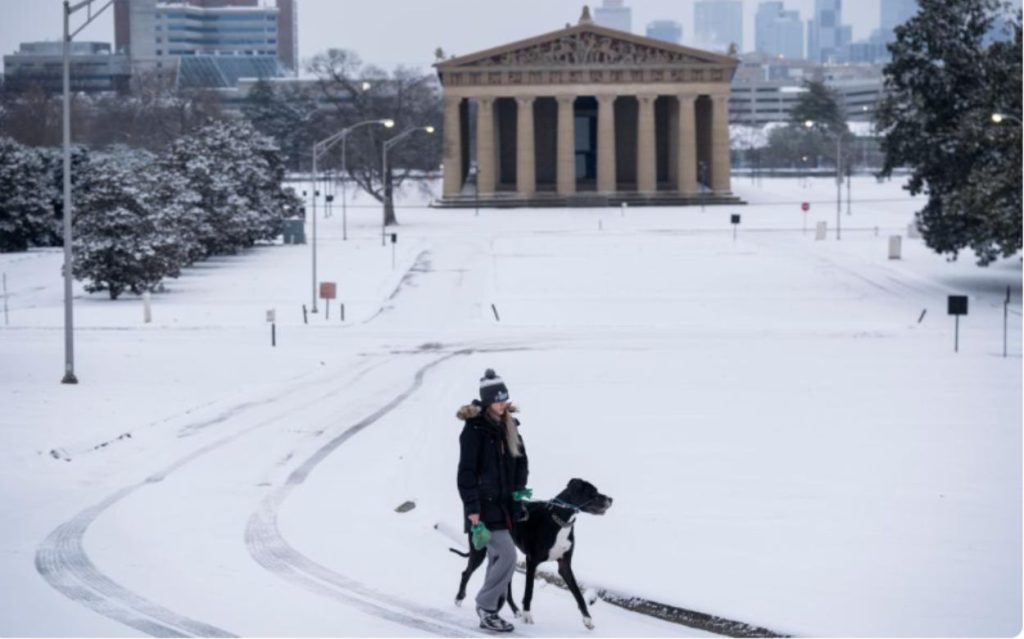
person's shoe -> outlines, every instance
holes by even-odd
[[[480,628],[496,632],[510,632],[514,630],[514,626],[503,619],[495,612],[488,611],[481,608],[477,608],[477,612],[480,618]]]

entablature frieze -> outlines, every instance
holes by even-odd
[[[540,69],[534,68],[514,68],[492,69],[471,68],[445,71],[440,79],[445,87],[477,86],[557,85],[661,83],[694,82],[731,83],[733,69],[726,67],[710,67],[706,65],[674,65],[666,68],[648,67],[641,68],[583,67]]]

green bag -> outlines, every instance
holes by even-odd
[[[472,544],[476,550],[481,550],[487,546],[491,537],[491,533],[487,528],[483,522],[479,522],[471,527],[471,538]]]

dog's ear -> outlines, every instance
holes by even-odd
[[[585,483],[583,479],[577,478],[573,478],[568,482],[568,487],[573,488],[577,487]]]

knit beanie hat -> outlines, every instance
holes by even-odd
[[[498,377],[493,369],[487,369],[484,376],[480,381],[480,401],[485,407],[496,402],[503,402],[509,400],[509,392],[502,378]]]

